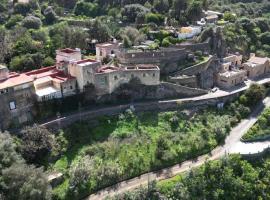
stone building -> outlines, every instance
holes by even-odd
[[[98,69],[98,70],[95,76],[95,85],[100,95],[103,94],[110,94],[117,88],[122,84],[130,82],[132,79],[136,79],[140,81],[143,85],[159,85],[160,81],[160,71],[158,67],[158,66],[150,64],[144,64],[146,65],[124,66],[120,67],[110,66],[104,66]]]
[[[47,67],[25,73],[25,75],[29,76],[29,77],[33,78],[33,82],[35,89],[36,96],[38,101],[43,101],[57,98],[61,98],[69,96],[76,94],[76,78],[70,75],[65,73],[65,71],[57,69],[56,65],[51,67]]]
[[[77,82],[79,91],[82,92],[84,91],[85,86],[92,84],[94,85],[95,83],[95,73],[97,69],[101,66],[101,63],[98,61],[90,59],[87,59],[83,60],[71,61],[68,65],[68,72],[71,76],[76,77]]]
[[[219,87],[228,89],[234,86],[244,83],[245,78],[246,80],[247,72],[244,70],[238,69],[241,67],[242,61],[242,55],[241,55],[237,53],[235,54],[231,54],[220,60],[222,61],[221,66],[220,72],[217,75],[217,84]]]
[[[219,87],[228,89],[230,88],[238,85],[244,83],[244,81],[246,77],[247,74],[245,70],[234,69],[221,73],[219,73],[217,77],[217,83]]]
[[[247,62],[243,63],[243,69],[247,71],[247,76],[250,78],[254,78],[260,76],[269,72],[270,72],[270,65],[269,58],[265,57],[264,58],[255,56],[255,54],[251,52],[249,60]]]
[[[77,48],[75,49],[65,48],[67,49],[64,49],[56,50],[56,63],[66,62],[74,60],[80,60],[82,59],[81,50]]]
[[[119,48],[119,44],[120,45],[117,41],[113,41],[113,42],[104,43],[98,44],[96,44],[96,57],[97,61],[101,61],[106,58],[110,58],[110,57],[115,55],[116,50],[120,49]]]
[[[25,74],[19,74],[13,72],[9,73],[6,67],[1,66],[0,71],[0,75],[1,79],[0,82],[0,100],[1,104],[0,109],[0,129],[5,129],[11,126],[20,124],[25,123],[32,120],[32,110],[35,100],[35,92],[33,84],[33,79]]]

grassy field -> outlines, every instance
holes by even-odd
[[[122,114],[116,117],[104,117],[94,121],[76,123],[64,131],[64,135],[67,145],[67,151],[55,162],[49,166],[49,170],[60,171],[65,174],[65,180],[61,185],[54,189],[54,197],[57,199],[77,199],[106,186],[113,184],[119,181],[133,177],[148,171],[157,169],[172,165],[208,152],[222,142],[230,130],[230,127],[238,121],[228,109],[221,111],[211,108],[206,111],[190,114],[178,111],[161,113],[153,112],[135,114],[129,110]],[[74,174],[79,173],[80,170],[88,174],[87,178],[83,181],[76,182]]]

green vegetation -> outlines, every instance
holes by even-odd
[[[113,184],[119,181],[133,177],[148,171],[158,169],[175,164],[208,152],[223,142],[230,129],[244,117],[249,113],[249,109],[238,102],[234,102],[226,107],[223,111],[210,108],[205,111],[187,114],[183,112],[145,113],[134,114],[130,109],[117,117],[104,117],[94,121],[77,123],[65,130],[61,137],[65,144],[67,151],[62,154],[61,158],[49,166],[49,169],[61,171],[65,174],[66,181],[55,189],[53,192],[54,197],[60,199],[77,199],[106,186]]]
[[[235,200],[258,199],[270,199],[270,159],[268,158],[260,160],[256,162],[249,162],[236,155],[231,156],[220,159],[222,160],[206,162],[204,165],[185,174],[177,176],[171,179],[155,183],[150,184],[149,188],[140,188],[135,191],[126,193],[113,198],[113,200],[119,199],[132,200],[161,199],[176,199],[187,200],[208,199],[215,200],[226,199]]]
[[[185,24],[201,17],[202,9],[207,5],[197,0],[188,1],[186,0],[156,0],[152,1],[142,0],[135,2],[131,1],[101,0],[92,1],[84,0],[77,1],[73,0],[63,1],[62,0],[52,1],[29,0],[29,3],[20,3],[4,0],[0,0],[0,63],[6,63],[11,70],[20,71],[26,71],[54,64],[52,60],[55,56],[55,49],[70,47],[70,48],[82,48],[84,56],[94,52],[89,46],[89,42],[96,40],[101,43],[107,41],[112,37],[122,40],[126,48],[141,43],[150,30],[159,30],[158,26],[164,26],[165,16],[168,25],[174,25]],[[156,49],[160,46],[166,46],[181,42],[177,40],[175,36],[167,35],[149,48]],[[125,30],[127,26],[133,26],[133,31],[138,37],[130,37],[131,34]]]
[[[49,186],[46,175],[42,168],[37,168],[33,165],[29,165],[25,163],[25,161],[17,151],[18,146],[15,139],[11,137],[8,133],[0,133],[0,199],[5,199],[12,200],[16,199],[29,200],[35,200],[39,199],[43,200],[47,200],[51,199],[51,189]]]
[[[244,135],[242,139],[245,141],[250,141],[255,140],[266,139],[270,137],[270,110],[268,107],[259,118],[256,124]]]

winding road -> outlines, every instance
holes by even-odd
[[[184,162],[180,164],[177,164],[171,167],[166,168],[156,172],[150,172],[134,178],[129,180],[123,181],[117,184],[110,187],[105,188],[93,194],[86,198],[88,200],[100,200],[105,198],[109,196],[113,196],[139,187],[148,184],[148,182],[154,180],[158,181],[170,178],[178,174],[189,170],[192,168],[197,167],[203,164],[207,160],[214,160],[219,158],[229,153],[238,153],[242,154],[255,153],[260,152],[269,147],[270,142],[264,142],[252,143],[248,144],[240,142],[240,138],[255,124],[259,116],[265,107],[270,107],[270,97],[266,97],[263,102],[258,105],[251,114],[248,119],[243,120],[235,127],[231,131],[229,135],[226,139],[224,145],[216,148],[208,154],[200,156],[195,160],[189,160]]]

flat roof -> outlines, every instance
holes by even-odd
[[[96,44],[97,47],[107,47],[112,46],[118,43],[114,43],[106,42],[108,43],[104,43]]]
[[[64,48],[66,49],[61,49],[58,51],[69,54],[75,53],[81,51],[78,49]]]
[[[114,66],[104,66],[100,68],[97,70],[97,73],[107,73],[109,72],[118,71],[122,69]]]
[[[85,66],[96,63],[98,63],[100,62],[92,59],[85,59],[83,60],[73,62],[75,63],[79,66]]]
[[[230,70],[232,71],[228,71],[221,73],[219,73],[220,76],[228,78],[232,76],[235,76],[246,72],[243,70]]]
[[[257,64],[263,64],[269,60],[269,58],[265,57],[258,57],[254,56],[252,57],[247,61],[249,62]]]
[[[58,92],[60,92],[60,90],[58,90],[55,88],[51,86],[50,86],[48,87],[47,87],[39,89],[36,90],[36,95],[40,97],[52,94]]]

